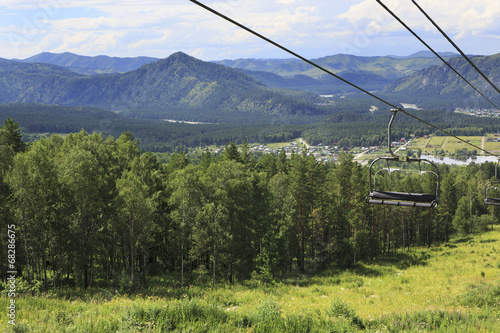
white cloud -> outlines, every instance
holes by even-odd
[[[457,35],[464,36],[475,34],[485,31],[493,27],[498,27],[500,20],[500,8],[497,0],[442,0],[438,1],[432,0],[419,0],[417,2],[429,15],[444,30]],[[383,21],[387,21],[388,25],[384,27],[385,31],[404,30],[406,29],[398,23],[391,16],[389,22],[387,19],[389,14],[375,1],[371,0],[365,0],[353,6],[346,12],[337,17],[348,20],[351,23],[356,24],[364,22]],[[413,29],[421,29],[429,31],[436,31],[432,25],[418,9],[409,1],[404,2],[393,0],[384,0],[383,3]],[[391,21],[397,23],[392,25]]]
[[[81,50],[88,55],[106,54],[121,56],[137,55],[166,56],[175,51],[180,50],[202,57],[206,60],[240,57],[263,57],[286,56],[281,51],[186,0],[4,0],[0,5],[0,17],[9,17],[8,23],[0,23],[0,44],[8,45],[9,37],[18,37],[15,47],[4,48],[0,57],[31,56],[37,50],[57,52]],[[264,35],[309,57],[318,57],[350,49],[359,54],[377,54],[398,53],[408,54],[414,51],[404,47],[424,49],[420,44],[374,0],[200,0],[206,4]],[[417,0],[420,5],[454,38],[470,45],[479,45],[475,40],[487,40],[496,41],[500,25],[500,7],[497,0]],[[386,4],[413,28],[431,40],[440,36],[409,0],[383,0]],[[14,13],[19,13],[19,17],[12,17]]]
[[[468,53],[481,53],[480,48],[489,52],[499,52],[499,49],[492,51],[492,47],[488,48],[478,42],[478,37],[485,37],[489,34],[494,34],[500,32],[500,8],[497,0],[463,0],[459,1],[445,0],[436,1],[432,0],[418,0],[416,1],[450,37],[469,47]],[[337,16],[337,18],[346,21],[362,30],[366,31],[373,27],[378,33],[365,33],[365,35],[372,39],[372,45],[376,40],[381,45],[387,45],[393,48],[397,45],[397,36],[408,36],[401,47],[412,47],[417,49],[426,49],[423,45],[408,33],[406,29],[391,16],[375,0],[364,0],[350,7],[347,11]],[[425,16],[421,13],[415,5],[409,1],[383,0],[382,2],[397,15],[429,44],[439,50],[445,50],[455,51],[452,47]]]

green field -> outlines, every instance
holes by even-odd
[[[427,143],[427,146],[430,148],[441,148],[443,145],[446,139],[446,137],[436,136],[432,136]]]
[[[470,151],[476,149],[479,155],[483,153],[480,150],[473,147],[464,142],[463,142],[451,137],[441,136],[431,136],[427,138],[416,138],[412,140],[412,145],[408,148],[415,150],[420,149],[423,154],[433,154],[435,150],[444,150],[447,155],[455,154],[457,150],[466,148]],[[471,144],[492,152],[500,152],[500,142],[495,142],[492,140],[498,138],[491,134],[484,136],[463,136],[459,138],[469,142]],[[488,138],[492,139],[488,142]]]
[[[7,310],[8,298],[3,290],[0,305],[4,310],[0,322],[10,332],[269,332],[500,332],[500,228],[496,225],[495,230],[472,237],[452,239],[449,243],[429,248],[418,248],[405,251],[371,262],[359,263],[347,271],[332,269],[321,276],[304,276],[296,274],[280,282],[265,283],[257,278],[238,285],[220,285],[213,289],[207,286],[191,286],[181,289],[170,286],[173,279],[157,279],[151,282],[151,288],[141,294],[129,295],[115,291],[97,290],[59,290],[36,296],[18,296],[16,300],[16,326],[8,325]],[[17,281],[21,289],[23,281]]]

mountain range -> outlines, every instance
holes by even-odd
[[[439,66],[431,66],[421,70],[412,75],[401,78],[392,82],[383,89],[384,92],[403,92],[408,93],[437,95],[444,96],[458,92],[466,93],[466,90],[473,89],[462,80],[444,63]],[[464,58],[456,58],[449,61],[449,64],[471,83],[476,87],[481,88],[485,94],[491,95],[493,89],[487,83]],[[492,82],[500,84],[500,54],[490,56],[476,56],[471,58],[472,62],[485,73]]]
[[[315,63],[330,70],[336,74],[340,74],[346,72],[357,72],[368,73],[378,75],[390,80],[397,79],[414,73],[420,70],[433,65],[440,65],[441,61],[437,57],[421,56],[412,57],[378,56],[366,57],[343,54],[339,54],[310,60]],[[231,68],[236,68],[254,71],[260,71],[269,72],[283,76],[306,75],[313,78],[321,78],[328,74],[298,59],[273,59],[269,60],[251,59],[239,59],[237,60],[224,60],[215,62]],[[451,58],[451,56],[445,56],[445,58]]]
[[[317,69],[296,59],[277,59],[273,60],[251,59],[225,60],[218,62],[205,62],[189,56],[180,51],[164,59],[141,57],[137,58],[87,57],[67,53],[59,54],[43,53],[21,61],[0,59],[0,103],[33,103],[75,106],[90,106],[102,108],[133,117],[218,122],[242,122],[267,121],[263,116],[275,115],[300,117],[307,116],[327,116],[336,110],[349,108],[348,99],[326,100],[317,95],[342,96],[356,92],[354,88],[334,78],[320,73]],[[361,57],[349,55],[336,55],[313,60],[353,83],[391,99],[403,102],[418,103],[427,108],[439,108],[450,103],[449,108],[456,107],[466,99],[474,98],[474,92],[438,59],[426,53],[419,53],[412,57]],[[500,82],[500,54],[492,56],[473,57],[480,68],[496,82]],[[485,85],[463,59],[451,54],[443,54],[463,75],[483,89]],[[493,92],[485,92],[494,99],[499,99]]]
[[[440,64],[438,59],[430,51],[421,51],[408,56],[362,57],[344,54],[324,57],[311,60],[317,63],[328,67],[335,72],[350,71],[373,71],[378,67],[379,74],[390,79],[399,78],[413,71],[424,68],[431,64]],[[96,74],[123,73],[137,69],[146,64],[158,61],[160,58],[148,57],[112,57],[101,55],[92,57],[79,55],[68,52],[60,53],[44,52],[25,59],[12,59],[28,63],[45,63],[64,67],[81,74],[91,75]],[[214,62],[232,68],[269,72],[285,76],[304,74],[313,77],[322,77],[323,73],[297,59],[239,59],[237,60],[223,60]],[[445,58],[457,57],[458,54],[443,51],[440,55]],[[398,60],[411,60],[402,62]]]
[[[422,51],[406,56],[364,57],[342,54],[313,59],[314,62],[328,69],[349,81],[371,91],[381,91],[390,83],[395,80],[407,77],[431,66],[441,65],[440,60],[432,53],[428,51]],[[297,59],[238,59],[216,61],[212,62],[238,70],[269,87],[284,89],[298,89],[320,95],[344,94],[356,92],[356,89]],[[162,59],[150,57],[118,58],[120,57],[98,56],[92,57],[79,55],[67,52],[58,54],[54,53],[44,52],[37,55],[18,61],[31,64],[42,63],[60,66],[82,75],[107,74],[121,74],[139,69],[143,65],[154,63]],[[439,54],[447,60],[459,56],[450,52],[444,52]]]
[[[178,52],[165,59],[142,65],[139,69],[119,74],[85,75],[76,73],[68,69],[51,64],[29,63],[7,60],[0,60],[0,103],[35,103],[80,106],[92,106],[125,113],[131,116],[147,118],[168,118],[183,119],[187,117],[197,118],[201,115],[212,115],[228,113],[295,114],[318,115],[325,112],[312,103],[301,100],[305,98],[314,99],[313,94],[308,97],[306,93],[296,94],[305,96],[299,99],[281,91],[270,89],[263,84],[242,73],[218,64],[208,63]]]

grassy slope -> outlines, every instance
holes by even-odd
[[[500,332],[500,227],[496,225],[495,230],[475,237],[456,238],[446,245],[402,251],[397,255],[369,263],[356,265],[354,269],[342,272],[332,272],[321,277],[296,277],[277,284],[265,284],[255,280],[236,286],[220,286],[215,289],[192,286],[181,290],[167,287],[172,281],[156,280],[148,294],[129,295],[97,290],[87,293],[80,291],[59,291],[57,295],[18,297],[17,302],[17,330],[37,332],[116,332],[207,331],[230,332],[300,332],[304,331],[321,332],[328,331],[351,332],[359,331],[402,332],[418,331],[461,332]],[[0,300],[0,307],[6,309],[8,300],[4,294]],[[2,326],[8,326],[5,311],[0,318]]]

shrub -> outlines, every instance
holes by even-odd
[[[353,324],[357,326],[362,329],[366,328],[363,322],[351,307],[340,299],[336,298],[333,302],[328,312],[329,315],[336,317],[342,317],[347,319]]]
[[[227,313],[219,307],[211,305],[200,304],[200,302],[194,299],[190,300],[186,300],[176,301],[172,304],[166,307],[152,307],[148,308],[140,307],[133,307],[122,316],[122,329],[131,329],[135,331],[139,331],[150,328],[152,326],[158,327],[161,331],[165,331],[179,329],[182,331],[186,328],[203,331],[202,327],[216,327],[228,321],[229,317]]]

